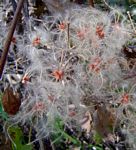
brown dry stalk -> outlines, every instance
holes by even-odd
[[[125,80],[136,77],[136,73],[132,73],[127,75],[123,78]]]
[[[93,7],[94,7],[94,0],[89,0],[89,4]]]
[[[70,23],[68,23],[67,26],[67,36],[68,44],[68,48],[70,48]]]
[[[0,59],[0,79],[1,79],[3,71],[6,61],[7,56],[9,51],[9,49],[13,35],[16,27],[17,23],[18,20],[23,6],[24,0],[19,0],[16,11],[14,15],[14,17],[12,21],[11,28],[10,26],[9,32],[6,39],[3,50],[3,52]]]

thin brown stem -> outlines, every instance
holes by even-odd
[[[128,16],[133,29],[133,30],[136,35],[136,30],[131,16],[129,11],[127,11]]]
[[[123,79],[125,80],[136,77],[136,73],[132,73],[134,74],[130,74],[124,77]]]
[[[94,7],[94,0],[89,0],[89,4],[93,7]]]
[[[5,65],[7,56],[9,51],[9,49],[13,35],[16,27],[17,23],[19,17],[23,6],[24,0],[19,0],[16,11],[14,15],[14,16],[11,26],[9,30],[9,32],[6,39],[3,50],[3,52],[0,59],[0,79],[2,76],[3,70]]]
[[[68,23],[67,26],[67,36],[68,44],[68,48],[70,48],[70,23]]]

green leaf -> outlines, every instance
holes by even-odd
[[[55,120],[54,125],[54,127],[57,132],[57,133],[52,134],[52,137],[53,143],[58,144],[62,141],[65,140],[63,141],[67,140],[70,140],[74,145],[78,145],[79,146],[80,145],[80,141],[76,139],[78,138],[71,136],[64,131],[64,123],[58,116]]]
[[[96,144],[101,144],[102,143],[102,139],[101,135],[96,132],[93,138]]]
[[[23,134],[21,130],[18,126],[13,126],[15,127],[11,127],[9,130],[10,135],[13,140],[14,144],[15,142],[16,148],[12,142],[12,149],[15,150],[32,150],[32,145],[29,145],[23,144],[24,138]]]

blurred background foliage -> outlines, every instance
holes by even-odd
[[[108,7],[104,4],[106,3],[110,6],[112,7],[116,7],[124,9],[125,11],[129,11],[131,14],[132,18],[136,21],[136,0],[93,0],[96,6],[99,6],[103,9]],[[87,4],[92,0],[72,0],[75,1],[80,4]]]

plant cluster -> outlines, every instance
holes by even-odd
[[[3,75],[4,77],[3,81],[8,80],[14,92],[19,91],[21,92],[21,105],[17,114],[10,117],[14,124],[21,122],[22,124],[29,123],[37,130],[37,139],[41,139],[54,133],[56,134],[60,132],[56,130],[55,126],[56,118],[61,118],[64,124],[70,128],[80,127],[90,132],[92,132],[82,126],[88,117],[87,112],[89,111],[93,119],[93,125],[92,129],[100,134],[104,138],[109,137],[110,133],[113,133],[115,128],[118,123],[123,125],[123,131],[129,135],[135,128],[136,123],[134,118],[135,110],[135,91],[135,83],[133,79],[126,79],[127,76],[135,70],[135,64],[130,64],[124,53],[124,47],[127,47],[127,42],[133,39],[133,34],[129,20],[119,11],[113,10],[109,12],[105,12],[92,8],[81,7],[74,5],[71,7],[55,14],[47,16],[43,16],[42,20],[31,18],[30,29],[24,32],[23,36],[16,33],[14,35],[8,59],[13,59],[13,54],[15,58],[12,71],[11,73],[11,64],[7,64]],[[5,25],[4,31],[0,39],[2,44],[4,35],[7,29]],[[19,68],[23,68],[21,75],[18,73]],[[109,117],[107,122],[104,121],[105,117]],[[3,28],[4,24],[1,24],[1,31]],[[104,102],[104,107],[100,105]],[[101,128],[99,124],[103,125]]]

